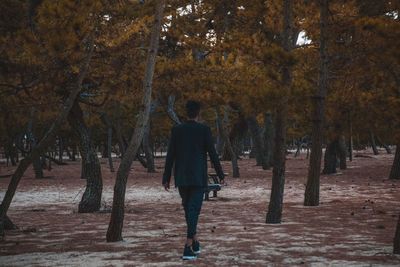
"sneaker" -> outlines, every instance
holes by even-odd
[[[196,259],[197,257],[194,253],[191,247],[185,245],[184,251],[182,259],[185,260]]]
[[[197,241],[193,241],[192,247],[194,254],[200,254],[201,252],[200,247],[200,243]]]

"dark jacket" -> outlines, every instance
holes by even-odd
[[[207,186],[208,182],[207,175],[207,151],[218,175],[222,180],[224,176],[217,154],[215,150],[210,128],[204,124],[193,121],[187,121],[172,128],[170,141],[167,155],[162,183],[170,182],[173,165],[175,162],[174,174],[176,187],[183,186]]]

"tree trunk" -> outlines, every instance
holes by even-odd
[[[233,176],[234,178],[238,178],[240,177],[239,168],[237,162],[237,157],[234,151],[233,150],[229,137],[226,125],[223,125],[221,121],[222,120],[218,120],[219,125],[218,126],[222,133],[223,141],[231,156],[232,162]],[[217,117],[220,117],[219,112],[220,114],[220,110],[218,105],[216,108]]]
[[[342,134],[339,136],[338,143],[338,152],[340,163],[339,165],[341,170],[343,170],[347,169],[346,159],[347,157],[347,148],[346,146],[344,134]]]
[[[256,165],[259,166],[263,166],[264,169],[266,169],[266,159],[265,159],[263,151],[264,151],[264,146],[261,134],[261,130],[257,119],[254,115],[248,118],[249,131],[254,142],[253,148],[255,153],[256,159]]]
[[[168,105],[167,110],[167,112],[169,116],[176,124],[180,124],[181,122],[179,118],[176,114],[174,110],[175,98],[175,97],[172,93],[169,97]]]
[[[275,121],[275,126],[276,132],[273,171],[272,183],[270,200],[268,210],[266,217],[266,223],[281,223],[283,198],[285,178],[286,135],[286,127],[288,103],[288,98],[285,94],[277,110]],[[290,37],[292,33],[292,0],[283,0],[283,19],[282,42],[282,46],[288,54],[291,50],[292,44]],[[283,64],[281,72],[281,87],[288,91],[291,86],[291,73],[290,66]]]
[[[397,225],[394,239],[393,246],[393,253],[396,254],[400,254],[400,215],[397,223]]]
[[[308,138],[307,136],[302,136],[304,137],[301,137],[298,144],[297,149],[294,156],[295,158],[300,155],[300,153],[303,147],[308,141],[307,142]]]
[[[150,137],[151,121],[151,117],[155,111],[158,106],[158,101],[153,101],[151,104],[149,118],[148,123],[145,130],[142,144],[143,150],[145,154],[147,167],[147,172],[150,173],[155,173],[154,157],[153,154],[150,144]]]
[[[151,100],[152,84],[158,49],[164,8],[165,4],[165,0],[157,1],[155,14],[150,43],[150,47],[148,51],[144,75],[143,88],[143,93],[141,107],[139,115],[134,132],[131,139],[128,147],[118,169],[114,190],[112,213],[106,237],[108,243],[122,240],[122,231],[124,216],[124,203],[127,179],[130,171],[131,165],[137,153],[142,140],[145,129],[148,123],[149,117]]]
[[[349,161],[353,161],[353,149],[354,151],[353,144],[353,135],[352,128],[352,124],[350,121],[350,127],[349,127],[350,129],[349,134],[350,132],[349,143]]]
[[[216,148],[218,155],[222,155],[223,151],[224,144],[223,141],[222,129],[220,129],[219,125],[223,125],[220,123],[221,119],[219,112],[216,112],[216,123],[217,135],[218,133]]]
[[[382,146],[384,147],[387,153],[388,154],[392,154],[391,148],[389,146],[382,142],[382,140],[378,137],[380,136],[377,136],[377,140],[381,145]]]
[[[78,102],[76,101],[69,114],[68,119],[71,126],[76,132],[80,139],[80,150],[81,148],[83,174],[87,181],[86,189],[79,204],[78,213],[86,213],[98,211],[101,205],[102,185],[102,181],[101,166],[94,146],[90,138],[88,129],[83,118],[83,114]]]
[[[143,145],[143,150],[145,154],[146,161],[147,167],[147,172],[149,173],[153,173],[155,172],[155,168],[153,155],[150,146],[150,140],[149,142],[150,136],[150,120],[149,120],[145,130],[144,133],[142,147]]]
[[[323,174],[331,174],[336,173],[336,164],[337,160],[336,156],[337,154],[338,140],[336,139],[330,143],[327,147],[325,153],[324,161],[324,165]]]
[[[389,179],[395,179],[400,180],[400,142],[398,142],[396,146],[396,148],[395,157],[392,165],[391,170],[389,177]]]
[[[93,50],[94,44],[93,36],[89,36],[88,48],[84,59],[81,64],[77,77],[67,86],[66,90],[70,92],[64,103],[60,112],[55,120],[52,124],[36,147],[32,149],[31,153],[21,160],[17,168],[12,177],[7,190],[0,207],[0,228],[3,227],[7,212],[9,208],[14,195],[21,178],[26,170],[33,161],[35,159],[49,147],[54,141],[56,132],[67,116],[75,101],[81,89],[82,81],[85,76]],[[0,233],[4,230],[0,229]]]
[[[125,152],[125,144],[123,140],[120,125],[120,101],[116,101],[115,116],[115,122],[116,128],[115,126],[116,134],[118,139],[119,149],[122,157]]]
[[[373,151],[374,155],[378,155],[379,154],[378,149],[377,149],[375,140],[374,135],[371,129],[369,132],[369,133],[371,144]]]
[[[238,117],[233,124],[229,136],[234,153],[235,152],[236,156],[243,155],[244,146],[243,142],[245,137],[246,137],[248,130],[248,123],[246,118],[241,108],[239,106],[238,113]],[[262,147],[261,133],[261,130],[259,130],[260,143]],[[261,152],[262,154],[262,150],[261,148]]]
[[[323,130],[325,114],[325,104],[328,70],[328,54],[327,41],[328,37],[327,33],[328,19],[328,0],[322,0],[320,3],[320,53],[319,70],[318,89],[313,99],[314,100],[313,121],[311,140],[312,145],[308,171],[308,175],[305,193],[304,204],[306,206],[319,206],[320,177],[322,152],[323,136]]]
[[[232,152],[233,150],[231,146],[232,146],[230,142],[228,131],[227,129],[228,129],[227,125],[230,111],[230,106],[228,105],[226,105],[224,115],[224,119],[221,123],[218,128],[222,129],[221,130],[221,141],[223,144],[221,158],[221,160],[225,161],[229,161],[232,160],[231,150]],[[225,138],[229,139],[229,145],[225,142],[227,141]],[[224,135],[224,131],[226,131],[226,136]],[[219,108],[218,106],[218,110],[219,112]]]
[[[104,123],[107,128],[107,155],[111,172],[113,172],[115,171],[113,166],[112,157],[111,152],[112,154],[112,129],[113,127],[110,121],[110,120],[106,114],[107,113],[101,112],[99,112],[102,122]]]
[[[32,106],[31,113],[31,118],[28,123],[27,132],[29,142],[30,146],[30,150],[34,149],[37,145],[36,140],[33,133],[33,127],[36,115],[36,109],[33,107]],[[33,160],[33,165],[35,176],[35,178],[43,178],[43,173],[41,161],[40,156]]]
[[[71,161],[72,159],[72,161],[76,161],[76,153],[77,153],[76,149],[76,145],[74,143],[72,147],[72,153],[71,151],[72,155]]]
[[[62,156],[63,157],[64,146],[63,139],[60,135],[59,137],[59,162],[62,162],[63,160]]]
[[[272,161],[273,155],[272,151],[274,151],[274,147],[275,131],[272,119],[271,113],[267,112],[268,113],[264,113],[264,125],[265,129],[264,134],[264,152],[266,161],[265,164],[266,169],[268,170],[272,164]]]
[[[8,160],[10,159],[12,166],[16,166],[15,155],[15,148],[12,141],[8,142],[7,143],[4,147],[5,152],[5,156],[7,160],[7,167],[8,165]]]

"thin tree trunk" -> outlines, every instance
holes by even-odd
[[[181,122],[179,118],[176,114],[174,110],[175,98],[175,97],[172,93],[169,97],[168,103],[167,112],[169,116],[176,124],[180,124]]]
[[[254,115],[248,118],[249,131],[254,142],[253,148],[255,153],[256,159],[256,165],[265,167],[265,162],[263,150],[264,150],[263,139],[262,141],[261,130],[257,119]]]
[[[0,207],[0,222],[0,228],[4,225],[4,221],[14,195],[21,178],[26,170],[35,159],[49,147],[54,140],[56,132],[67,116],[74,103],[76,98],[80,91],[83,79],[88,68],[94,45],[93,36],[89,36],[88,48],[84,59],[81,64],[78,74],[74,81],[69,84],[66,89],[70,92],[64,103],[60,112],[55,120],[52,124],[36,147],[32,149],[31,153],[21,160],[17,168],[12,177]],[[2,232],[1,228],[0,232]]]
[[[300,153],[303,148],[303,147],[307,142],[307,138],[308,140],[307,136],[302,136],[304,137],[301,137],[298,144],[297,149],[294,156],[295,158],[300,155]]]
[[[339,136],[338,143],[338,152],[340,163],[339,165],[341,170],[343,170],[347,169],[346,159],[347,157],[347,148],[346,146],[344,134],[342,134]]]
[[[234,151],[233,150],[229,137],[226,125],[223,125],[221,121],[222,120],[218,120],[219,126],[218,126],[222,133],[223,139],[225,146],[229,151],[229,152],[231,155],[232,166],[233,172],[233,176],[234,178],[238,178],[240,177],[239,168],[237,162],[237,157]],[[218,115],[220,112],[219,106],[216,107],[217,117],[220,117],[220,115]]]
[[[349,135],[350,133],[349,142],[349,161],[353,161],[353,149],[354,151],[353,144],[353,135],[352,128],[352,124],[350,121],[350,125],[349,129],[350,127]]]
[[[221,155],[222,155],[224,144],[223,142],[222,129],[220,129],[219,125],[223,125],[220,123],[221,119],[219,112],[216,112],[216,127],[218,136],[217,138],[217,142],[216,149],[218,154]]]
[[[272,151],[274,151],[274,147],[275,131],[272,119],[272,117],[271,113],[267,112],[268,113],[264,113],[264,125],[265,129],[264,134],[264,138],[265,148],[264,146],[265,152],[264,150],[266,161],[266,166],[265,166],[267,170],[270,169],[270,166],[273,165],[272,162],[273,155]]]
[[[377,141],[384,147],[387,153],[388,154],[392,154],[391,148],[389,146],[382,142],[382,140],[378,137],[380,136],[376,136]]]
[[[147,172],[150,173],[154,173],[155,171],[154,158],[151,148],[150,143],[150,137],[151,121],[151,117],[155,111],[158,105],[158,101],[153,101],[152,105],[151,103],[149,118],[144,134],[143,138],[142,147],[145,154],[147,166]]]
[[[108,243],[122,240],[122,231],[124,216],[124,206],[126,185],[132,162],[137,154],[139,147],[142,141],[143,135],[149,119],[151,99],[152,85],[156,61],[156,57],[158,52],[159,40],[161,29],[165,0],[157,1],[155,14],[151,37],[150,46],[147,56],[146,63],[143,85],[143,92],[141,108],[134,132],[131,139],[128,147],[118,169],[114,190],[112,213],[106,237]]]
[[[288,97],[285,95],[277,110],[275,121],[275,125],[276,132],[273,171],[272,183],[270,200],[268,210],[266,217],[266,223],[281,223],[283,198],[285,178],[286,135],[286,127],[288,103]],[[283,0],[283,19],[282,42],[282,46],[287,53],[291,52],[292,43],[290,37],[292,33],[292,0]],[[281,86],[285,90],[291,87],[291,73],[290,66],[284,65],[281,71]]]
[[[69,113],[68,119],[71,126],[76,132],[80,139],[82,159],[82,164],[84,175],[87,180],[87,184],[86,189],[79,204],[78,212],[83,213],[88,213],[98,211],[101,205],[102,185],[102,181],[101,166],[94,146],[90,138],[88,129],[83,118],[83,114],[78,102],[77,100]]]
[[[397,223],[397,225],[395,235],[393,243],[393,253],[396,254],[400,254],[400,215]]]
[[[371,144],[373,151],[374,155],[378,155],[379,154],[378,150],[376,146],[375,138],[373,133],[371,129],[369,132],[369,133]]]
[[[230,141],[229,134],[227,129],[228,129],[227,125],[230,111],[230,106],[228,105],[226,105],[224,113],[224,118],[221,125],[220,124],[221,130],[221,135],[223,146],[221,156],[221,160],[227,161],[232,160],[232,156],[231,151],[233,151],[232,145]],[[224,131],[226,131],[226,136],[224,135]],[[227,140],[229,140],[229,144],[228,146]]]
[[[154,160],[152,152],[150,148],[150,140],[149,142],[150,136],[150,119],[147,124],[146,128],[144,132],[143,140],[142,144],[143,150],[145,154],[146,161],[147,167],[147,172],[150,173],[154,173],[155,171]]]
[[[395,179],[400,180],[400,142],[398,142],[396,146],[396,148],[395,157],[392,165],[391,170],[389,177],[389,179]]]
[[[107,128],[107,155],[111,172],[113,172],[115,171],[113,166],[112,157],[112,129],[113,127],[110,121],[110,120],[106,114],[107,113],[101,112],[99,112],[102,121],[105,125]]]
[[[63,139],[60,135],[59,137],[59,161],[62,162],[63,160],[63,154],[64,148]]]
[[[322,152],[323,136],[323,129],[325,113],[325,104],[328,70],[328,50],[327,45],[328,33],[327,29],[328,23],[328,0],[322,0],[320,3],[320,58],[319,69],[318,90],[313,98],[314,102],[313,125],[311,139],[312,145],[311,149],[310,162],[308,170],[308,175],[305,193],[304,204],[306,206],[319,206],[320,177]]]
[[[33,133],[33,127],[36,115],[36,111],[35,107],[32,107],[31,112],[31,118],[28,123],[27,134],[28,132],[28,138],[31,150],[37,146],[36,140]],[[33,160],[33,165],[35,176],[35,178],[43,178],[43,173],[41,161],[40,156]]]
[[[115,122],[116,128],[115,126],[116,134],[118,139],[119,149],[121,154],[121,158],[124,154],[125,152],[125,144],[123,140],[121,131],[120,122],[120,101],[116,101],[115,106],[116,104],[115,111]]]

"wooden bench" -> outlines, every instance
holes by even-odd
[[[227,184],[220,184],[218,179],[218,175],[215,173],[209,173],[208,176],[208,185],[204,193],[204,199],[205,201],[209,201],[209,193],[212,192],[213,192],[213,197],[217,197],[217,192],[221,190],[222,186],[224,186]],[[225,173],[223,174],[226,176],[229,174]]]

